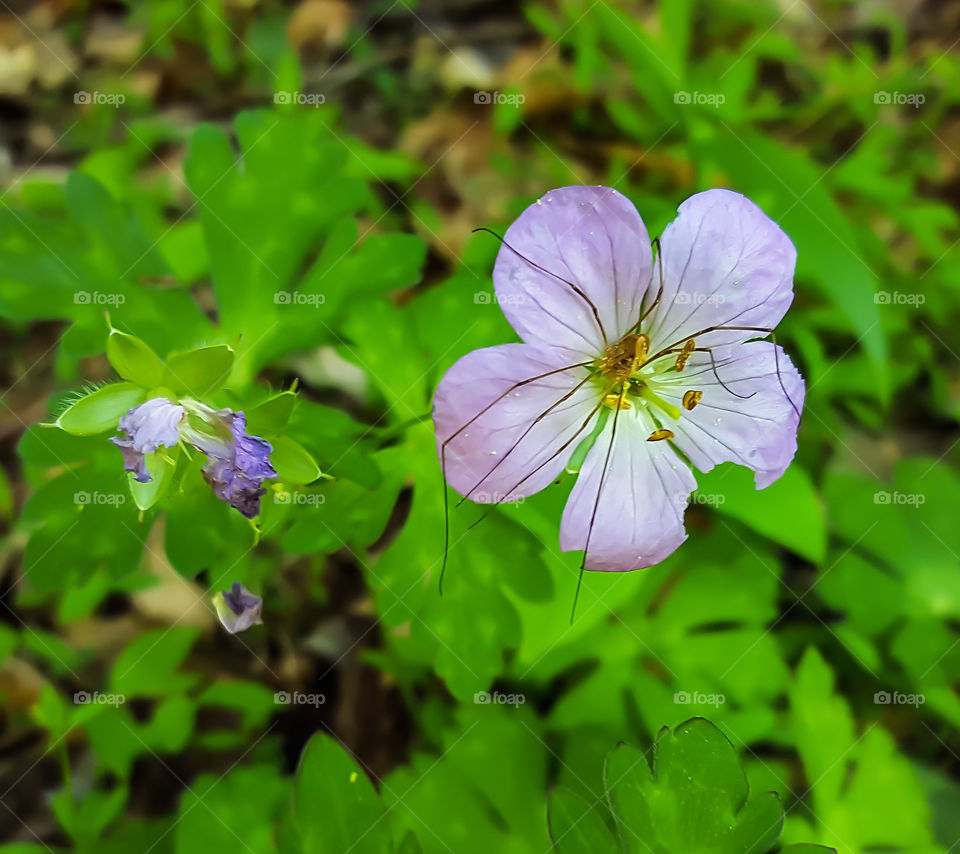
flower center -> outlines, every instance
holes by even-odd
[[[606,350],[595,366],[596,374],[605,389],[604,404],[612,409],[631,409],[635,403],[656,409],[658,416],[666,415],[675,421],[680,419],[684,410],[691,411],[700,401],[704,392],[694,389],[686,390],[682,396],[682,409],[666,400],[658,392],[677,384],[689,358],[696,348],[694,339],[690,338],[680,346],[672,347],[650,356],[650,339],[644,333],[630,333]],[[648,441],[670,440],[675,436],[671,430],[661,427],[651,433]]]
[[[649,349],[649,337],[641,333],[632,333],[627,335],[615,344],[607,348],[598,365],[600,371],[604,377],[614,381],[624,381],[634,375],[645,364]]]

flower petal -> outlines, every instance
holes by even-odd
[[[610,417],[587,456],[564,511],[560,531],[560,544],[563,551],[587,550],[585,569],[604,571],[627,571],[655,565],[674,552],[686,538],[683,522],[685,507],[696,482],[689,468],[677,455],[667,441],[647,442],[648,437],[656,427],[646,413],[636,409],[620,410],[614,433],[614,417]],[[606,476],[600,481],[605,467]]]
[[[797,447],[796,435],[805,395],[804,381],[783,349],[767,341],[753,341],[731,347],[714,349],[715,372],[708,353],[693,353],[682,376],[686,384],[674,386],[676,393],[662,392],[664,398],[680,407],[684,388],[703,391],[701,401],[672,425],[676,445],[699,471],[707,472],[719,463],[731,461],[754,469],[757,488],[762,489],[779,479],[794,457]]]
[[[774,328],[793,300],[792,282],[797,252],[789,238],[756,204],[738,193],[720,188],[693,195],[680,205],[677,218],[666,228],[661,239],[664,288],[660,303],[651,315],[648,330],[652,352],[667,347],[709,327],[726,325]],[[758,332],[732,330],[711,332],[695,338],[699,346],[715,346],[758,337]],[[653,277],[659,288],[658,271]]]
[[[632,202],[611,187],[573,186],[552,190],[531,206],[508,228],[494,268],[495,289],[500,307],[515,330],[526,343],[564,348],[593,358],[618,340],[638,322],[641,304],[651,280],[652,255],[648,233]]]
[[[146,466],[145,454],[153,453],[160,447],[175,447],[180,439],[179,426],[185,412],[184,407],[163,398],[153,398],[131,409],[119,419],[118,429],[125,435],[108,439],[122,451],[125,470],[134,473],[137,482],[150,482],[151,477]]]
[[[226,409],[215,412],[215,416],[228,425],[233,438],[232,442],[221,444],[215,441],[207,441],[197,445],[209,458],[202,470],[203,475],[219,499],[231,505],[247,518],[254,518],[260,513],[260,498],[266,491],[262,484],[264,478],[276,478],[277,474],[269,459],[273,449],[269,442],[261,438],[247,433],[244,413]]]
[[[214,597],[214,603],[219,619],[229,633],[234,634],[245,630],[256,624],[261,624],[262,598],[251,593],[241,582],[233,582],[230,590],[224,591]]]
[[[447,482],[460,494],[480,503],[500,503],[519,499],[543,489],[560,473],[582,438],[589,434],[591,413],[600,403],[600,393],[583,368],[569,368],[566,351],[520,344],[507,344],[470,352],[453,365],[441,380],[435,396],[433,413],[438,449]]]

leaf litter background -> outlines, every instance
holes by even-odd
[[[170,2],[78,4],[66,1],[7,7],[0,15],[0,227],[2,610],[0,821],[6,852],[385,851],[536,852],[571,851],[627,851],[756,851],[782,843],[819,843],[844,851],[948,852],[959,842],[960,551],[957,422],[960,417],[960,255],[956,206],[960,187],[958,3],[533,2]],[[603,182],[628,194],[656,235],[692,191],[726,185],[749,195],[783,226],[799,248],[795,304],[777,333],[809,382],[797,461],[779,484],[755,494],[749,473],[726,466],[705,477],[686,517],[691,537],[676,555],[649,572],[587,576],[575,623],[567,621],[580,556],[559,554],[556,529],[571,479],[466,531],[479,508],[456,512],[445,597],[436,596],[443,530],[440,479],[428,413],[436,380],[464,352],[513,338],[491,295],[496,240],[472,228],[501,229],[547,188]],[[125,494],[118,453],[103,437],[77,438],[45,426],[80,389],[116,379],[103,354],[110,322],[163,354],[218,342],[236,348],[235,366],[219,404],[250,407],[297,381],[301,399],[286,430],[332,478],[301,489],[309,503],[264,502],[262,535],[204,491],[174,493],[140,517],[133,503],[77,505],[76,493]],[[209,595],[236,579],[265,596],[265,625],[233,639],[217,626]],[[122,705],[76,704],[78,691],[124,694]],[[750,835],[747,810],[773,819],[773,836]],[[286,103],[274,93],[323,94],[323,105]],[[523,703],[477,703],[479,691],[522,696]],[[642,775],[661,727],[657,781]],[[276,702],[278,691],[324,697],[309,704]],[[713,781],[716,797],[699,800],[697,779]],[[670,809],[645,818],[645,797]]]

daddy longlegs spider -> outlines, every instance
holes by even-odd
[[[720,386],[735,397],[746,400],[756,394],[742,395],[734,391],[721,379],[712,347],[696,347],[696,338],[717,331],[741,331],[762,333],[771,337],[779,386],[799,419],[800,411],[786,390],[779,367],[779,357],[774,330],[770,328],[744,325],[713,325],[688,335],[648,356],[645,352],[650,340],[640,330],[644,322],[661,302],[664,289],[662,253],[659,238],[654,238],[652,245],[656,247],[659,272],[659,283],[656,297],[645,310],[642,306],[637,321],[623,337],[620,344],[632,336],[638,355],[642,349],[640,364],[646,366],[660,359],[677,354],[675,370],[682,371],[688,357],[692,352],[703,352],[709,354],[711,371]],[[494,508],[506,500],[527,481],[569,448],[593,422],[619,383],[620,389],[613,410],[613,422],[585,542],[571,614],[572,624],[579,595],[600,499],[607,474],[619,417],[628,385],[625,381],[635,370],[623,376],[616,372],[611,382],[603,388],[598,403],[570,437],[557,449],[502,496],[493,501],[480,517],[468,527],[468,531],[484,520]],[[514,383],[442,442],[440,449],[441,475],[443,479],[444,503],[444,552],[439,581],[439,590],[441,597],[450,548],[449,486],[446,477],[446,452],[448,444],[499,403],[522,387],[568,371],[597,367],[595,359],[557,368]],[[594,370],[535,418],[509,448],[474,486],[457,502],[456,507],[461,506],[510,456],[520,444],[541,421],[602,372]],[[599,330],[607,353],[612,349],[597,307],[582,288],[524,256],[502,237],[488,228],[477,228],[474,232],[486,232],[497,238],[503,246],[534,268],[566,285],[588,305]],[[738,312],[731,321],[757,308],[763,302]],[[671,430],[659,431],[672,436]],[[697,394],[694,404],[701,398]]]

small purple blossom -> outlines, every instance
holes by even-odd
[[[574,186],[551,191],[531,206],[508,228],[493,271],[499,305],[524,343],[499,345],[466,354],[447,372],[438,386],[433,407],[438,449],[447,482],[464,497],[483,503],[519,499],[543,489],[562,473],[579,446],[596,431],[563,514],[559,539],[563,551],[581,550],[588,570],[626,571],[658,564],[685,541],[684,510],[696,483],[688,463],[704,472],[728,460],[753,469],[758,490],[776,481],[793,460],[805,382],[782,349],[762,338],[780,321],[791,302],[796,250],[786,234],[750,200],[730,190],[713,189],[688,198],[662,236],[656,268],[646,227],[631,202],[612,188]]]
[[[143,455],[156,451],[158,447],[173,447],[182,439],[208,456],[201,472],[217,497],[241,512],[247,519],[259,515],[261,497],[265,492],[262,483],[265,478],[276,478],[277,474],[269,459],[273,446],[264,439],[247,434],[244,412],[227,409],[215,410],[197,401],[185,400],[181,406],[163,398],[154,398],[132,409],[120,419],[119,428],[124,436],[110,438],[123,452],[125,470],[133,472],[137,481],[146,482],[152,480]]]
[[[136,480],[141,483],[152,481],[146,465],[145,454],[152,453],[162,447],[175,447],[179,440],[179,427],[185,412],[184,407],[173,403],[165,398],[153,398],[129,410],[119,421],[119,430],[125,435],[118,437],[113,437],[109,440],[119,447],[123,455],[124,470],[134,473]]]
[[[223,409],[211,413],[210,421],[216,428],[216,435],[191,433],[191,441],[208,456],[208,460],[201,471],[218,498],[229,504],[248,518],[253,518],[260,513],[260,498],[266,491],[262,484],[265,478],[276,478],[277,474],[269,459],[273,449],[271,444],[262,438],[249,435],[246,431],[245,413]]]
[[[224,591],[214,598],[214,604],[221,622],[228,631],[233,634],[246,630],[255,624],[261,624],[262,598],[253,594],[239,582],[234,582],[229,590]]]

